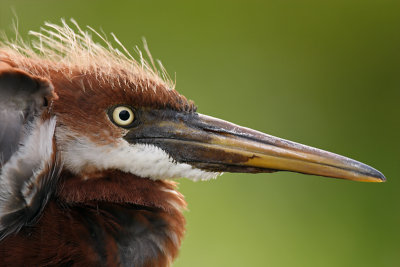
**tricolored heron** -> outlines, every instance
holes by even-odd
[[[342,156],[275,137],[197,113],[195,105],[174,90],[173,84],[163,71],[158,72],[150,55],[149,63],[139,54],[140,60],[136,61],[118,41],[119,49],[103,38],[103,46],[97,43],[74,22],[75,31],[64,22],[60,26],[49,24],[39,32],[31,33],[37,38],[29,46],[18,40],[13,42],[4,41],[0,47],[0,148],[1,158],[0,189],[0,258],[3,266],[169,266],[177,255],[184,234],[185,220],[181,212],[187,205],[172,179],[182,177],[197,180],[211,179],[224,172],[258,173],[263,172],[288,171],[367,182],[381,182],[386,179],[380,172],[364,164]]]

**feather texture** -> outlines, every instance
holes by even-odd
[[[55,158],[54,134],[56,122],[55,117],[51,117],[44,112],[48,107],[48,102],[53,96],[53,88],[48,81],[38,77],[34,77],[24,72],[2,64],[3,68],[0,71],[0,150],[2,161],[0,172],[0,240],[7,235],[18,230],[25,225],[33,221],[44,207],[56,187],[59,169],[58,162]]]
[[[5,40],[0,43],[1,50],[10,56],[20,68],[27,69],[36,74],[58,70],[76,70],[83,73],[94,75],[100,80],[120,87],[129,85],[134,81],[140,80],[144,85],[142,89],[150,89],[157,90],[157,87],[163,87],[171,90],[175,88],[175,83],[168,74],[160,61],[157,61],[158,68],[148,49],[145,40],[144,43],[145,54],[137,47],[135,48],[136,58],[124,47],[114,34],[111,34],[113,40],[108,40],[107,36],[101,34],[89,27],[84,31],[72,18],[71,22],[73,26],[71,26],[64,21],[59,25],[48,23],[38,32],[30,31],[30,35],[34,37],[30,43],[26,43],[20,39],[12,41]],[[93,35],[97,38],[99,42],[94,41]],[[39,60],[41,64],[36,64]]]

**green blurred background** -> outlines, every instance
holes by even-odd
[[[187,234],[174,267],[189,266],[316,266],[400,266],[400,1],[375,0],[295,1],[93,1],[18,1],[0,0],[0,29],[10,32],[13,17],[12,8],[18,16],[20,33],[26,37],[28,30],[38,30],[44,21],[58,22],[62,18],[74,18],[82,25],[90,25],[107,33],[114,32],[128,48],[141,43],[141,36],[146,37],[154,57],[161,59],[171,75],[177,77],[177,90],[196,102],[200,112],[278,136],[345,155],[374,166],[386,175],[388,182],[384,184],[361,183],[290,173],[261,174],[255,175],[227,174],[213,181],[196,183],[182,179],[179,185],[189,204],[189,210],[185,214],[187,221]]]

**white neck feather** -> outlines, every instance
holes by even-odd
[[[65,129],[57,129],[56,137],[61,146],[61,155],[65,167],[74,173],[79,173],[94,169],[96,170],[117,169],[134,174],[138,176],[154,179],[171,179],[184,177],[194,180],[208,180],[216,177],[222,173],[204,171],[193,167],[191,165],[177,162],[163,150],[153,145],[141,144],[130,144],[121,137],[116,143],[107,145],[96,144],[88,138],[76,135]]]

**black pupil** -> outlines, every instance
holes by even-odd
[[[124,121],[127,121],[130,117],[130,113],[128,111],[124,110],[122,111],[120,111],[119,116],[120,119]]]

